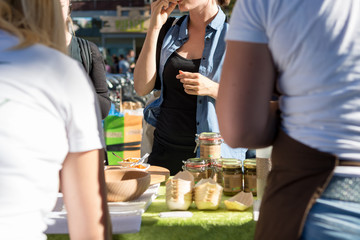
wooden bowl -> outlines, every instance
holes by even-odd
[[[148,188],[150,184],[150,175],[148,172],[132,169],[121,169],[112,168],[105,170],[105,180],[107,188],[107,200],[110,202],[121,202],[128,201],[136,199],[142,195]]]

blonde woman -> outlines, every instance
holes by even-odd
[[[111,239],[111,233],[103,172],[103,147],[98,103],[89,81],[77,63],[66,55],[65,34],[58,29],[64,29],[59,0],[0,0],[0,117],[0,168],[0,235],[2,239],[46,239],[44,232],[47,226],[44,220],[55,204],[59,186],[59,170],[61,178],[60,182],[68,215],[69,230],[71,239]],[[84,105],[84,101],[92,103]]]

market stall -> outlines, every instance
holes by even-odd
[[[204,239],[208,240],[231,239],[238,239],[249,240],[254,238],[255,226],[256,223],[253,219],[252,207],[244,211],[229,211],[225,208],[224,201],[230,197],[226,196],[223,196],[219,207],[217,210],[197,210],[194,203],[192,204],[187,212],[192,213],[192,216],[180,217],[160,217],[159,214],[165,212],[169,212],[165,202],[165,186],[161,185],[159,192],[159,195],[152,203],[146,212],[142,216],[142,221],[139,233],[116,235],[112,239],[125,240],[155,239],[159,240],[166,239],[178,240],[187,239]]]
[[[253,219],[253,207],[243,211],[230,211],[225,208],[224,201],[230,196],[222,196],[220,207],[216,210],[198,210],[193,203],[186,212],[190,212],[192,216],[184,214],[185,217],[160,217],[159,214],[165,212],[169,212],[165,202],[165,185],[161,184],[157,198],[153,200],[151,204],[141,216],[141,226],[139,231],[135,233],[118,234],[114,233],[113,239],[118,240],[137,240],[152,239],[163,240],[202,239],[210,240],[227,239],[238,239],[249,240],[254,238],[255,225],[256,223]],[[65,240],[69,239],[68,235],[58,234],[48,234],[48,240]]]
[[[167,189],[165,182],[169,176],[169,171],[163,172],[157,166],[151,166],[148,172],[152,174],[150,187],[141,197],[132,201],[120,203],[109,202],[109,207],[113,228],[113,239],[125,240],[150,239],[164,240],[191,239],[254,239],[255,225],[252,203],[246,210],[236,211],[227,209],[224,202],[232,197],[222,193],[224,192],[233,195],[244,190],[250,192],[256,190],[256,168],[246,168],[253,166],[254,160],[249,164],[238,161],[223,162],[220,158],[220,152],[221,136],[217,133],[205,133],[206,136],[200,135],[198,140],[201,156],[184,162],[184,168],[188,174],[192,175],[192,187],[202,179],[212,179],[221,190],[218,200],[218,204],[215,210],[201,210],[193,200],[189,208],[183,211],[172,211],[167,204]],[[140,148],[142,124],[142,108],[146,99],[138,97],[134,91],[131,76],[118,75],[109,75],[107,79],[113,104],[110,114],[104,121],[105,140],[107,147],[109,165],[118,165],[123,158],[133,158],[140,157]],[[47,232],[49,240],[62,240],[69,239],[66,223],[66,213],[59,211],[51,215],[53,223],[49,227]],[[225,185],[216,180],[225,181]]]

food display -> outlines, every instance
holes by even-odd
[[[149,165],[147,164],[140,164],[138,165],[130,166],[130,168],[145,169],[148,167],[145,165]]]
[[[228,210],[233,211],[245,211],[253,205],[253,194],[256,193],[256,184],[254,189],[252,178],[256,177],[256,163],[251,159],[247,159],[243,165],[242,160],[225,158],[213,159],[192,158],[184,161],[183,171],[180,172],[173,177],[167,180],[165,184],[165,203],[168,209],[172,211],[185,211],[196,208],[199,210],[216,210],[224,207]],[[128,158],[118,162],[117,168],[131,168],[146,169],[150,165],[145,163],[139,164],[139,158]],[[213,174],[209,175],[209,168]],[[233,196],[230,198],[225,196],[227,195]],[[248,193],[243,191],[248,189]]]
[[[131,163],[137,163],[135,162],[139,161],[140,158],[127,158],[122,160],[124,161],[122,162]]]
[[[150,164],[144,163],[140,164],[132,165],[134,163],[130,162],[119,162],[119,168],[126,169],[132,169],[147,170],[150,166]]]
[[[123,169],[130,168],[143,170],[147,170],[150,166],[151,165],[146,163],[136,164],[140,159],[141,158],[127,158],[120,161],[118,163],[120,168],[125,168]]]

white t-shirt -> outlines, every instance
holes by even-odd
[[[332,153],[346,159],[360,160],[360,13],[360,1],[356,0],[337,1],[333,0],[258,0],[237,0],[231,17],[229,30],[226,39],[231,40],[268,44],[276,64],[280,72],[277,87],[282,94],[279,102],[282,113],[282,127],[291,137],[309,146],[324,152]]]
[[[0,239],[47,239],[43,232],[46,228],[45,216],[53,208],[56,201],[58,186],[59,171],[68,152],[80,152],[103,148],[104,147],[97,99],[90,83],[79,64],[74,60],[59,52],[42,45],[36,45],[20,50],[8,50],[17,43],[17,39],[0,30],[0,194]]]

